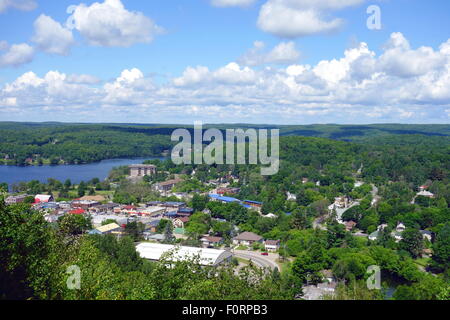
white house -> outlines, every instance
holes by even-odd
[[[266,250],[272,252],[273,252],[277,251],[280,247],[280,240],[267,240],[264,242],[265,248]]]

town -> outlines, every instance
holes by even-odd
[[[137,201],[130,203],[115,203],[113,193],[96,194],[91,190],[91,194],[69,200],[56,200],[52,194],[11,194],[5,198],[6,205],[15,205],[25,202],[30,203],[33,210],[40,212],[48,223],[56,225],[68,217],[80,217],[83,227],[80,232],[92,235],[112,235],[118,239],[132,235],[135,242],[135,247],[140,257],[150,261],[159,261],[170,253],[173,261],[198,258],[198,264],[205,266],[218,266],[225,263],[234,265],[238,269],[250,264],[270,272],[281,271],[294,262],[292,255],[292,241],[283,237],[268,237],[239,227],[238,219],[224,213],[218,214],[221,210],[236,210],[246,215],[250,215],[264,223],[275,224],[282,219],[291,219],[295,223],[302,223],[308,228],[307,218],[295,208],[295,212],[263,213],[264,202],[259,201],[235,198],[245,186],[238,175],[234,175],[230,172],[199,184],[195,177],[197,173],[195,169],[188,175],[172,174],[168,171],[159,171],[157,165],[143,164],[114,169],[110,176],[105,182],[95,181],[98,185],[107,183],[116,188],[122,183],[128,185],[137,185],[146,184],[159,200],[147,201]],[[357,210],[362,204],[368,209],[376,207],[381,199],[378,188],[373,184],[368,184],[356,179],[348,193],[335,197],[333,202],[320,201],[316,203],[320,214],[310,221],[312,229],[328,232],[329,226],[336,227],[335,223],[342,226],[342,233],[371,242],[378,242],[387,229],[394,243],[400,243],[407,228],[403,222],[399,221],[391,228],[385,223],[362,228]],[[341,280],[329,269],[318,270],[320,281],[306,281],[302,289],[302,299],[317,300],[325,296],[333,296]],[[436,196],[428,190],[430,185],[420,185],[411,201],[413,206],[419,198],[421,202],[433,200]],[[312,190],[321,187],[321,181],[311,181],[304,176],[299,183]],[[178,191],[180,185],[193,180],[197,181],[197,187],[203,190]],[[288,192],[284,193],[286,203],[297,204],[301,194]],[[419,230],[424,243],[432,243],[433,233],[427,230]],[[430,260],[433,251],[423,246],[423,251],[418,253],[420,257]],[[115,175],[114,171],[126,173],[114,182],[109,181]],[[59,182],[51,181],[54,185]]]

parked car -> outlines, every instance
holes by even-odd
[[[266,252],[262,252],[261,255],[266,256],[270,255]]]

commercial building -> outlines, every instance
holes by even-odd
[[[205,266],[216,266],[227,261],[231,261],[232,255],[229,251],[213,249],[189,247],[154,243],[142,243],[136,246],[136,249],[142,258],[154,261],[159,261],[164,254],[171,254],[169,261],[183,261],[189,259],[198,259],[199,264]]]

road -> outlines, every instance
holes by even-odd
[[[262,256],[260,252],[255,252],[239,250],[233,250],[233,255],[238,258],[242,258],[243,259],[252,261],[254,264],[259,266],[263,268],[267,268],[271,270],[273,270],[276,268],[280,269],[278,265],[275,261],[278,255],[274,254],[269,254],[269,256]]]

